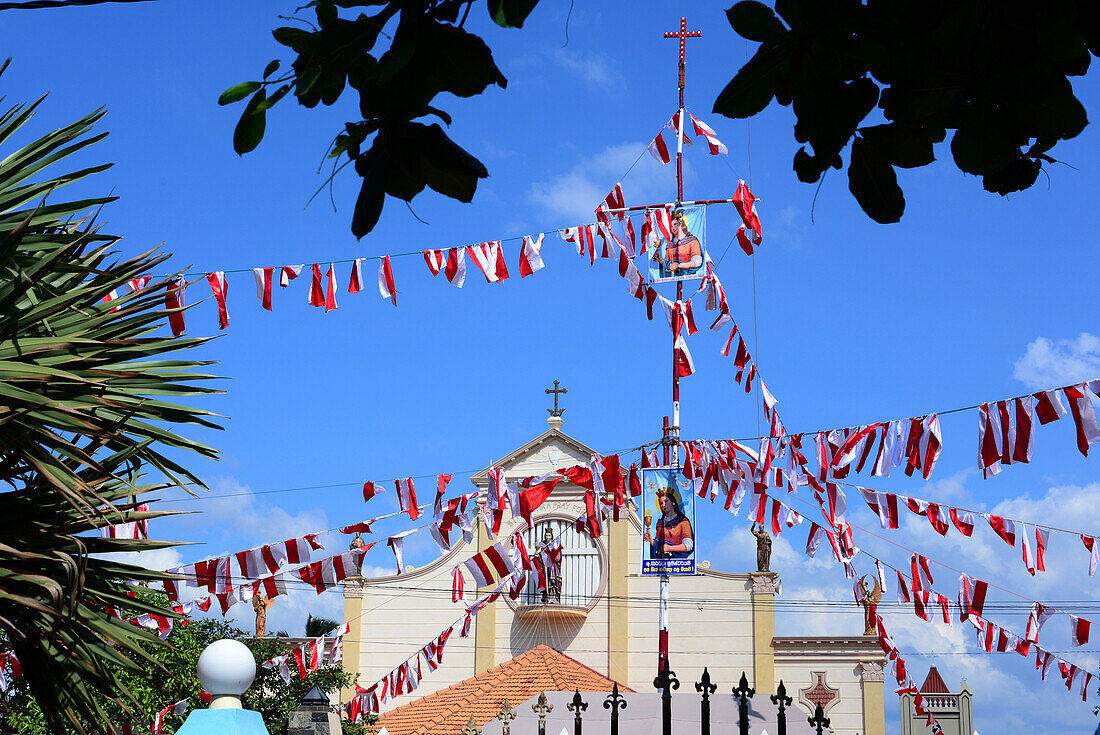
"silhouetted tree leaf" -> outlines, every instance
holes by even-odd
[[[904,211],[904,196],[897,182],[896,175],[889,163],[878,157],[873,149],[864,139],[857,137],[853,140],[848,170],[849,188],[866,214],[882,225],[899,221]]]
[[[727,10],[726,14],[731,27],[743,37],[757,42],[779,42],[788,30],[770,8],[757,0],[742,0]]]

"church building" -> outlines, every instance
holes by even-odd
[[[604,523],[603,535],[595,539],[574,529],[573,521],[585,511],[585,490],[563,480],[533,515],[531,528],[521,518],[506,516],[498,539],[520,530],[529,549],[537,548],[548,529],[563,545],[560,594],[545,598],[532,579],[516,601],[504,595],[477,614],[469,637],[450,636],[440,668],[424,676],[415,694],[392,697],[381,707],[384,712],[459,683],[542,646],[561,653],[627,690],[652,691],[657,667],[659,578],[640,574],[643,527],[636,508]],[[744,672],[764,703],[782,679],[793,700],[792,718],[821,704],[837,735],[883,735],[885,731],[883,656],[874,636],[807,636],[775,629],[775,600],[781,585],[777,571],[719,571],[700,558],[694,575],[672,579],[669,656],[672,668],[688,691],[706,667],[721,692],[728,693]],[[394,669],[464,613],[464,602],[452,603],[452,569],[493,542],[479,520],[473,544],[459,540],[448,552],[421,568],[405,567],[402,574],[371,578],[350,578],[344,583],[345,617],[352,627],[344,642],[344,665],[369,685]],[[595,451],[562,431],[562,417],[550,416],[549,429],[498,461],[509,481],[589,462]],[[488,469],[471,478],[483,491],[488,484]]]

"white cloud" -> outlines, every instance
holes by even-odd
[[[101,558],[133,565],[148,569],[160,571],[179,565],[182,561],[178,548],[168,548],[164,549],[155,549],[136,552],[113,552],[101,555]]]
[[[206,551],[205,556],[229,553],[266,543],[272,543],[327,529],[329,525],[324,511],[318,508],[306,509],[293,514],[279,507],[269,504],[233,477],[215,478],[211,485],[211,495],[224,497],[200,498],[200,513],[179,517],[182,526],[201,527],[205,533],[220,533],[231,547],[220,551]]]
[[[548,181],[534,183],[528,193],[529,199],[544,208],[547,213],[577,223],[594,221],[594,211],[617,181],[622,181],[627,206],[640,202],[667,200],[675,191],[675,171],[669,166],[659,166],[646,151],[647,142],[631,142],[606,147],[601,152],[585,159],[568,171]],[[688,168],[685,161],[685,177]],[[624,176],[629,169],[629,177]]]
[[[1014,363],[1014,378],[1033,388],[1042,388],[1072,384],[1100,376],[1100,337],[1083,332],[1075,339],[1061,339],[1053,341],[1040,336],[1029,344],[1024,355]]]
[[[625,88],[625,79],[620,71],[613,66],[606,55],[599,53],[584,53],[571,49],[562,48],[555,51],[554,60],[565,70],[579,77],[587,84],[606,92]]]

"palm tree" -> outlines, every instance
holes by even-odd
[[[341,624],[337,621],[322,617],[315,617],[308,613],[305,625],[305,636],[309,638],[316,638],[327,634],[332,631]]]
[[[203,486],[198,478],[167,455],[216,457],[216,451],[177,433],[181,424],[218,428],[211,413],[175,401],[218,391],[195,383],[214,377],[194,371],[204,363],[165,355],[190,348],[205,340],[173,337],[157,331],[167,312],[162,306],[172,278],[161,279],[106,305],[102,297],[163,263],[168,257],[155,251],[124,259],[109,250],[118,239],[100,232],[91,213],[113,199],[107,197],[59,202],[52,198],[58,188],[105,169],[108,164],[50,176],[47,169],[104,137],[88,133],[104,111],[97,111],[13,151],[0,151],[0,480],[10,487],[0,498],[0,627],[6,640],[0,649],[15,652],[29,686],[54,730],[104,730],[104,702],[132,704],[132,697],[114,676],[121,669],[153,675],[158,665],[141,646],[158,643],[156,636],[108,613],[109,609],[164,613],[153,604],[129,597],[127,581],[143,586],[164,578],[164,574],[98,556],[104,553],[171,547],[170,542],[99,537],[99,528],[169,514],[165,511],[138,511],[142,496],[175,485]],[[0,111],[0,148],[8,148],[10,136],[31,118],[40,100]],[[157,481],[145,481],[149,470]]]

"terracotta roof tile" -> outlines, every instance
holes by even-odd
[[[540,645],[510,660],[489,669],[471,678],[381,714],[380,723],[392,735],[456,735],[472,716],[479,727],[494,719],[506,698],[513,707],[544,691],[562,691],[609,692],[615,683],[591,668],[545,645]],[[631,692],[629,688],[620,686],[622,692]]]
[[[923,694],[947,694],[951,693],[935,666],[931,666],[927,676],[919,691]]]

